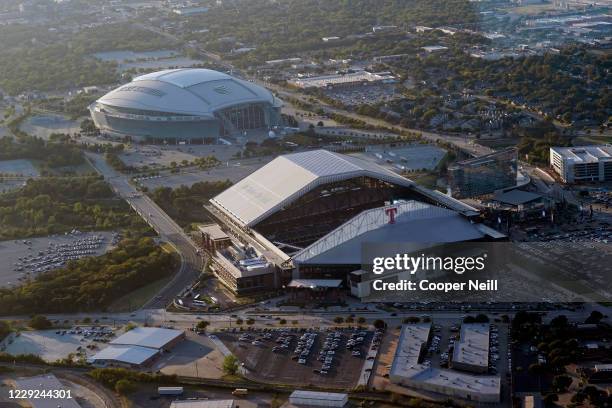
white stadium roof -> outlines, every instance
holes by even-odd
[[[151,348],[136,346],[110,345],[87,360],[93,362],[108,361],[112,362],[113,361],[135,365],[141,365],[157,354],[159,350]]]
[[[110,344],[117,345],[129,345],[145,347],[156,349],[161,349],[170,342],[183,335],[184,331],[162,328],[140,327],[136,327],[110,342]]]
[[[112,107],[199,116],[208,116],[212,119],[215,111],[234,105],[249,103],[269,103],[274,106],[282,106],[282,102],[266,89],[247,81],[236,78],[221,72],[205,69],[174,69],[151,73],[134,78],[132,82],[119,87],[100,98],[97,102]]]
[[[252,226],[320,185],[362,176],[366,176],[409,187],[415,183],[374,163],[361,159],[324,150],[315,150],[280,156],[212,199],[211,203],[224,211],[246,226]]]

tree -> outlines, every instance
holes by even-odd
[[[556,328],[565,328],[569,325],[569,321],[567,317],[564,315],[559,315],[552,319],[550,323],[550,326]]]
[[[382,320],[380,319],[376,319],[373,324],[376,329],[382,329],[386,328],[387,324]]]
[[[30,327],[37,330],[43,330],[48,329],[52,327],[52,323],[45,316],[39,315],[35,315],[30,321]]]
[[[489,321],[489,319],[487,315],[485,314],[478,314],[475,318],[475,322],[480,323],[488,323]]]
[[[590,324],[595,324],[599,323],[604,316],[600,311],[595,310],[593,311],[592,311],[590,315],[585,321],[585,323]]]
[[[360,316],[357,320],[357,321],[359,324],[363,324],[366,323],[366,319],[362,316]]]
[[[1,341],[10,333],[11,329],[11,328],[8,322],[1,320],[0,321],[0,341]]]
[[[115,391],[120,394],[122,395],[126,395],[133,392],[135,389],[135,385],[130,381],[126,379],[121,379],[116,382],[115,387]]]
[[[238,371],[238,359],[232,354],[230,354],[224,357],[222,368],[224,373],[228,375],[235,375]]]
[[[554,377],[552,385],[556,392],[565,392],[571,384],[572,382],[572,378],[566,375],[559,375]]]
[[[552,407],[554,406],[556,401],[558,401],[558,395],[554,393],[549,393],[551,394],[547,394],[544,398],[544,403],[546,407]]]
[[[196,327],[198,331],[205,331],[207,327],[208,327],[210,323],[208,321],[202,320],[201,322],[200,320],[196,326]]]
[[[340,316],[338,316],[334,318],[334,322],[338,324],[340,324],[344,322],[344,318]]]

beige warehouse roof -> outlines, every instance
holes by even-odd
[[[280,156],[211,200],[213,205],[230,215],[240,223],[246,226],[252,226],[277,211],[290,204],[300,197],[320,185],[362,176],[367,176],[403,186],[414,186],[413,182],[374,163],[358,158],[324,150],[315,150]]]

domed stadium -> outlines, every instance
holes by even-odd
[[[265,88],[220,72],[206,69],[175,69],[151,73],[137,77],[131,82],[108,93],[93,103],[89,108],[94,123],[102,132],[113,136],[128,137],[134,140],[204,142],[224,136],[243,135],[256,130],[267,131],[280,124],[282,102]]]

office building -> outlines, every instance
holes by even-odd
[[[590,145],[592,146],[570,147],[550,147],[550,165],[559,176],[563,182],[568,183],[612,181],[612,145]]]
[[[516,148],[508,148],[503,150],[468,160],[458,162],[448,168],[451,195],[456,198],[467,198],[490,194],[496,191],[517,185],[517,152]]]

